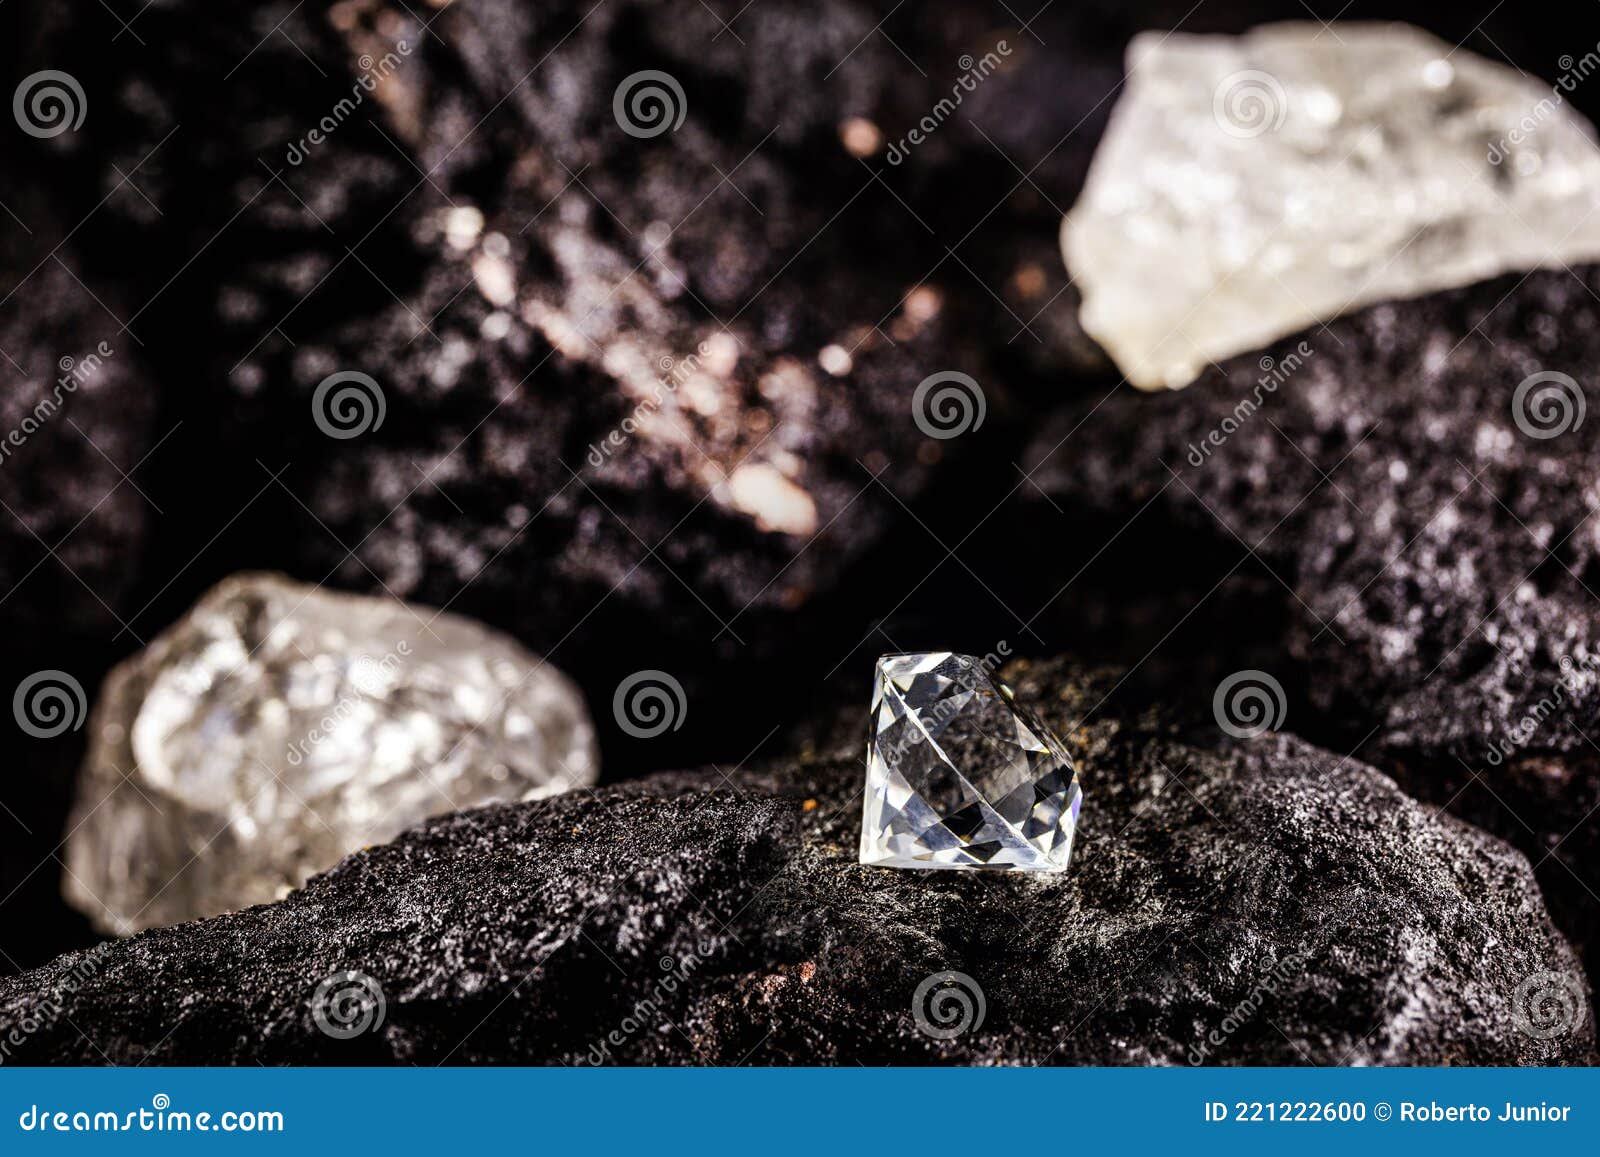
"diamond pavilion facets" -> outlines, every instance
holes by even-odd
[[[915,869],[981,869],[1056,872],[1068,866],[1082,796],[1076,771],[1067,747],[1036,716],[1014,702],[1011,691],[993,678],[983,660],[946,651],[885,656],[877,662],[871,712],[860,861],[864,864]]]

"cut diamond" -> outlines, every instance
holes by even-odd
[[[863,864],[920,869],[1065,870],[1070,856],[1082,796],[1074,765],[1066,746],[1033,714],[1015,703],[1010,689],[993,679],[984,660],[945,651],[884,656],[878,660],[872,702],[860,860]]]

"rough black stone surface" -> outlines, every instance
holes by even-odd
[[[1224,743],[1154,717],[1111,716],[1071,729],[1112,684],[1061,662],[1011,667],[1020,695],[1072,736],[1089,790],[1077,864],[1056,878],[871,870],[854,863],[861,773],[855,712],[833,727],[838,737],[736,782],[715,773],[668,774],[540,805],[501,805],[433,821],[385,847],[364,850],[279,904],[149,933],[0,982],[0,1029],[33,1023],[7,1058],[25,1062],[617,1062],[1466,1063],[1582,1062],[1593,1058],[1593,1024],[1585,1005],[1567,1031],[1540,1041],[1516,1028],[1516,990],[1528,976],[1552,972],[1582,980],[1571,950],[1549,924],[1525,859],[1496,839],[1409,800],[1384,775],[1286,736]],[[315,1026],[310,998],[322,978],[352,968],[377,979],[387,999],[383,1025],[349,1040],[332,1039]],[[983,1025],[945,1042],[920,1033],[911,1014],[911,994],[928,974],[953,969],[968,973],[985,994]]]
[[[1588,267],[1507,277],[1411,302],[1378,306],[1229,361],[1178,393],[1142,395],[1126,390],[1065,415],[1042,434],[1028,462],[1039,489],[1022,496],[1040,515],[1044,502],[1130,524],[1131,536],[1188,543],[1193,554],[1259,577],[1266,615],[1288,623],[1283,672],[1297,667],[1303,710],[1291,710],[1289,724],[1361,753],[1401,778],[1410,791],[1471,817],[1521,844],[1536,863],[1562,926],[1592,949],[1598,932],[1600,760],[1593,738],[1600,729],[1600,530],[1593,517],[1600,490],[1600,426],[1591,419],[1547,438],[1533,437],[1518,425],[1515,392],[1531,374],[1569,374],[1569,403],[1590,405],[1600,356],[1600,269]],[[1562,424],[1558,407],[1528,403],[1526,425],[1552,432]],[[1147,553],[1127,565],[1154,565]]]

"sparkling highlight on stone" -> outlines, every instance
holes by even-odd
[[[1295,22],[1263,26],[1242,36],[1145,33],[1127,50],[1128,81],[1093,160],[1084,191],[1062,225],[1066,264],[1083,297],[1081,321],[1135,386],[1181,388],[1207,365],[1373,302],[1410,298],[1511,272],[1600,258],[1600,156],[1592,127],[1568,106],[1563,92],[1404,24]]]
[[[1033,713],[1015,703],[1010,689],[994,679],[983,659],[944,651],[883,656],[877,662],[867,755],[867,780],[860,850],[862,864],[917,869],[978,869],[1059,872],[1068,867],[1082,795],[1073,761],[1065,745]]]
[[[90,742],[67,839],[65,893],[102,931],[121,934],[272,901],[360,847],[386,842],[425,818],[495,801],[536,798],[596,782],[599,762],[594,730],[581,693],[570,680],[511,639],[468,619],[383,597],[340,594],[268,574],[240,574],[211,589],[184,617],[109,675],[89,724]]]

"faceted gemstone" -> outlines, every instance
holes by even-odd
[[[508,638],[470,620],[395,600],[331,592],[272,575],[242,574],[213,587],[189,613],[110,674],[96,706],[67,847],[65,895],[105,932],[123,933],[271,901],[359,847],[385,842],[427,817],[495,801],[536,798],[595,782],[599,764],[594,731],[581,694],[568,678]]]
[[[867,756],[867,781],[860,855],[863,864],[922,869],[961,868],[1060,871],[1068,866],[1081,799],[1075,766],[1064,744],[1033,713],[1015,703],[1010,689],[993,679],[984,660],[947,651],[884,656],[877,661]]]
[[[1083,297],[1082,322],[1136,387],[1184,387],[1211,361],[1247,351],[1365,304],[1414,297],[1515,271],[1600,258],[1600,156],[1592,128],[1565,100],[1576,73],[1569,70],[1554,88],[1404,24],[1270,24],[1242,36],[1148,33],[1135,38],[1128,51],[1128,80],[1062,235],[1067,266]]]

